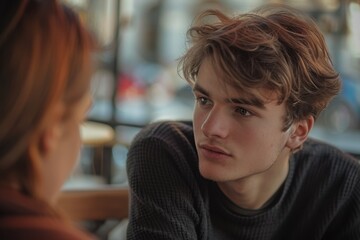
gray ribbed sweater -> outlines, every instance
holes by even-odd
[[[360,166],[357,160],[326,144],[312,140],[307,140],[303,149],[295,154],[290,161],[290,170],[287,178],[277,196],[270,205],[254,214],[242,214],[235,210],[223,194],[216,189],[216,184],[203,178],[199,175],[197,155],[194,143],[192,127],[190,123],[172,122],[162,122],[148,125],[136,136],[129,150],[127,168],[131,192],[131,206],[127,237],[131,239],[142,240],[159,239],[217,239],[224,240],[228,239],[281,240],[354,239],[360,239]]]

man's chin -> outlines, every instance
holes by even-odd
[[[216,167],[202,166],[200,164],[199,169],[200,173],[202,177],[208,180],[214,181],[217,182],[221,182],[229,180],[227,179],[228,177],[219,171],[219,169],[214,168]]]

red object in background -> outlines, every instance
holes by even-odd
[[[138,98],[143,96],[145,94],[146,90],[144,86],[133,76],[130,74],[124,73],[119,76],[118,80],[119,82],[117,92],[117,97],[119,100],[126,99]]]

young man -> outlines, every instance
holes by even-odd
[[[320,112],[338,92],[340,88],[339,76],[333,67],[322,35],[314,22],[294,9],[278,5],[270,5],[258,9],[250,13],[231,18],[217,11],[206,11],[199,20],[207,20],[207,16],[215,16],[219,21],[212,23],[205,21],[189,29],[192,45],[180,61],[184,76],[192,87],[196,100],[192,123],[180,122],[162,122],[149,125],[135,138],[128,154],[128,173],[131,191],[131,208],[127,239],[275,239],[298,240],[309,239],[360,239],[360,167],[357,161],[334,147],[307,138]]]

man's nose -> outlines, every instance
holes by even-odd
[[[226,117],[222,111],[218,109],[212,109],[207,115],[203,122],[201,126],[201,129],[205,136],[209,137],[213,137],[224,138],[228,136],[229,130],[229,125],[227,121],[226,122]]]

